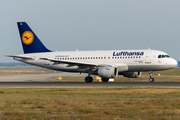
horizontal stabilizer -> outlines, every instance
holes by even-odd
[[[27,56],[18,56],[10,55],[6,55],[6,57],[21,58],[22,59],[35,59],[35,58]]]

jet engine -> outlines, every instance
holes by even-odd
[[[125,72],[121,74],[125,77],[132,78],[137,78],[141,76],[141,72],[137,71],[139,72]]]
[[[106,67],[100,67],[98,70],[98,75],[103,78],[114,78],[118,75],[118,71],[116,67],[108,66]]]

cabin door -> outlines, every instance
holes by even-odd
[[[146,51],[145,58],[145,63],[151,63],[151,52],[149,50],[147,53]]]

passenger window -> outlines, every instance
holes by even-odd
[[[158,58],[161,58],[161,55],[159,55]]]

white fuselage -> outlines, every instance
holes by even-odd
[[[147,71],[158,71],[163,70],[170,69],[176,66],[177,66],[177,61],[172,58],[168,57],[164,57],[160,58],[159,55],[167,55],[166,53],[161,51],[155,50],[110,50],[106,51],[81,51],[61,52],[52,52],[38,53],[34,53],[19,55],[20,56],[31,57],[35,58],[30,60],[28,59],[15,58],[16,60],[24,62],[30,64],[46,68],[60,71],[73,72],[83,72],[87,73],[89,69],[85,69],[82,67],[78,66],[79,61],[81,63],[97,64],[99,66],[103,65],[101,66],[107,65],[116,66],[118,69],[118,73],[124,72]],[[61,61],[62,63],[59,63],[41,59],[39,58],[49,58],[52,60]],[[63,60],[64,61],[75,63],[78,63],[76,64],[71,64],[63,63]]]

